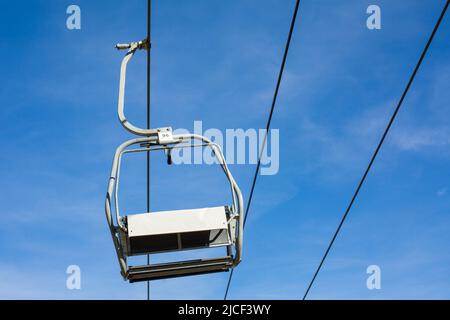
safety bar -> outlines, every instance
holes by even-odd
[[[121,233],[126,234],[127,230],[120,215],[117,193],[120,170],[121,159],[127,148],[133,145],[166,146],[171,145],[175,145],[192,140],[199,140],[211,147],[223,170],[228,179],[231,187],[233,202],[232,212],[230,221],[234,218],[238,219],[237,238],[235,242],[235,255],[233,261],[232,267],[237,266],[241,260],[243,242],[244,214],[244,210],[243,199],[241,191],[228,168],[220,146],[203,136],[194,134],[173,135],[167,140],[161,138],[161,129],[154,129],[153,131],[159,133],[158,135],[141,138],[132,139],[125,142],[118,147],[115,153],[112,166],[111,174],[109,179],[105,204],[105,210],[107,221],[113,240],[120,266],[122,275],[126,278],[127,272],[127,267],[126,258],[120,244]],[[115,226],[112,216],[112,207],[111,200],[114,196],[115,200],[115,211],[117,226]],[[146,148],[141,151],[149,151]],[[171,128],[166,128],[163,130],[169,130]]]

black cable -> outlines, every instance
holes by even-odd
[[[151,0],[148,0],[147,13],[147,73],[147,129],[150,129],[150,70],[150,65],[151,67],[150,61],[151,39]],[[150,212],[150,152],[147,152],[147,185],[147,212]],[[150,281],[147,281],[147,300],[150,300]],[[147,265],[151,264],[150,263],[150,256],[148,253],[147,258]]]
[[[439,18],[416,66],[402,95],[392,116],[373,155],[357,188],[347,208],[337,229],[334,234],[322,259],[302,299],[305,300],[316,278],[336,239],[357,197],[374,162],[397,115],[409,90],[420,67],[423,61],[442,20],[449,5],[450,0],[447,0],[446,4]]]
[[[269,130],[271,124],[272,118],[276,104],[279,90],[281,83],[286,62],[290,46],[292,36],[295,25],[300,3],[300,0],[297,0],[292,19],[291,23],[288,37],[282,61],[274,94],[270,111],[266,127],[266,129],[262,147],[259,155],[250,193],[247,204],[245,212],[244,221],[244,228],[247,221],[249,210],[252,200],[258,175],[260,169],[261,161],[262,156],[265,149]],[[224,297],[226,301],[234,271],[234,268],[230,273]]]

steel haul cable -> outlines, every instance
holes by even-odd
[[[296,3],[292,19],[283,57],[275,90],[270,111],[267,123],[262,147],[258,158],[257,165],[254,176],[251,189],[246,208],[245,212],[244,221],[244,228],[247,221],[249,210],[251,204],[256,183],[260,168],[262,155],[265,149],[269,131],[271,123],[277,100],[278,94],[280,88],[286,62],[295,25],[297,16],[299,10],[300,0],[297,0]],[[227,298],[233,276],[234,268],[230,273],[225,291],[224,300],[228,299]]]
[[[147,40],[148,44],[147,53],[147,129],[151,129],[150,116],[150,66],[151,66],[150,62],[151,38],[151,0],[148,0],[147,11]],[[147,162],[146,166],[147,172],[147,212],[150,212],[150,151],[148,151],[146,157]],[[147,281],[147,300],[150,300],[150,283],[151,282]],[[147,265],[151,264],[150,263],[150,255],[147,255]]]
[[[304,301],[307,297],[311,288],[315,281],[317,276],[321,269],[348,215],[363,185],[374,162],[397,115],[410,88],[421,65],[424,59],[445,14],[450,3],[450,0],[447,0],[445,5],[439,18],[424,49],[416,66],[402,95],[388,124],[368,165],[344,214],[330,242],[320,263],[315,272],[303,297]]]

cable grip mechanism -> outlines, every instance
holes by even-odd
[[[148,38],[145,39],[137,42],[125,43],[120,43],[116,44],[115,48],[119,50],[127,50],[125,49],[134,50],[138,49],[141,50],[147,50],[151,48],[151,45],[148,39]]]

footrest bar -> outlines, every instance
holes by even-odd
[[[170,263],[165,263],[149,265],[129,267],[126,276],[130,283],[142,281],[157,280],[177,277],[198,275],[219,272],[227,272],[232,267],[233,261],[233,257],[223,257],[225,258],[208,259],[194,260]]]

